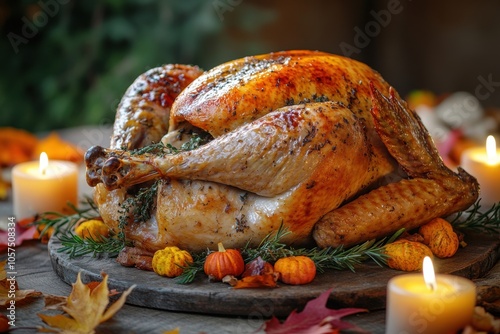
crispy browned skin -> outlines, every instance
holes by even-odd
[[[275,231],[282,221],[293,233],[287,240],[302,243],[309,240],[311,230],[319,218],[336,207],[380,176],[380,169],[372,167],[364,126],[350,110],[333,102],[323,102],[281,108],[220,137],[195,150],[167,156],[143,155],[130,155],[125,152],[96,148],[89,151],[88,157],[95,154],[101,161],[105,160],[100,181],[107,187],[126,186],[160,177],[171,181],[161,186],[155,225],[160,233],[153,238],[152,224],[131,225],[143,232],[128,234],[133,238],[139,237],[148,240],[140,244],[149,248],[171,243],[192,250],[202,250],[210,241],[219,239],[232,247],[243,247],[248,241],[254,246],[267,235]],[[111,156],[107,160],[98,154]]]
[[[366,65],[350,59],[321,52],[300,50],[273,53],[239,59],[215,67],[193,82],[189,89],[181,93],[175,101],[172,108],[169,131],[174,131],[182,122],[187,122],[210,133],[215,137],[231,131],[244,124],[257,119],[270,112],[285,106],[314,102],[335,101],[350,109],[359,117],[368,119],[368,128],[372,128],[369,112],[371,105],[369,82],[373,83],[384,95],[388,94],[389,86],[378,73]]]
[[[317,225],[314,236],[320,246],[344,244],[348,245],[391,233],[403,226],[415,226],[425,220],[462,209],[477,199],[477,182],[463,171],[456,175],[444,166],[425,129],[378,73],[363,64],[343,57],[308,51],[290,51],[239,59],[214,68],[193,81],[177,98],[172,107],[168,134],[161,140],[169,144],[188,128],[208,131],[215,139],[195,150],[170,156],[140,155],[130,156],[126,151],[91,148],[86,155],[88,183],[96,187],[96,201],[105,222],[116,230],[121,204],[127,197],[127,187],[162,177],[157,196],[157,209],[147,222],[130,222],[126,228],[126,236],[137,246],[152,251],[172,244],[195,251],[206,249],[207,245],[221,241],[228,247],[241,247],[250,242],[253,246],[283,223],[293,233],[284,241],[299,243],[310,241],[313,227]],[[399,217],[418,217],[418,223],[410,225]],[[404,172],[394,177],[398,165],[395,158]],[[380,186],[385,181],[392,182],[387,186]],[[400,181],[401,176],[410,179]]]
[[[203,72],[197,67],[185,65],[174,65],[170,64],[152,69],[138,77],[125,93],[118,107],[116,115],[111,143],[111,148],[130,150],[159,142],[168,129],[168,122],[172,104],[181,91]]]
[[[428,133],[418,117],[403,102],[396,98],[392,91],[389,100],[374,89],[374,105],[373,112],[376,128],[385,145],[411,179],[397,182],[378,188],[327,214],[316,224],[313,234],[315,240],[319,246],[350,246],[368,240],[383,237],[401,228],[411,230],[436,217],[446,216],[469,207],[478,198],[479,188],[475,179],[460,168],[456,174],[445,166]]]

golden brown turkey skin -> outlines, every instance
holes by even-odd
[[[254,246],[283,223],[292,233],[285,242],[300,244],[310,241],[313,236],[320,246],[350,245],[390,234],[402,227],[415,227],[427,220],[465,208],[477,199],[477,182],[463,171],[456,175],[444,166],[425,128],[377,72],[356,61],[319,52],[305,51],[289,51],[241,59],[218,66],[195,79],[175,100],[171,110],[168,134],[162,140],[170,144],[182,137],[187,129],[201,129],[211,134],[215,139],[194,150],[169,156],[133,155],[126,151],[91,148],[86,157],[89,184],[96,185],[96,201],[105,222],[117,231],[121,204],[128,196],[129,187],[160,178],[156,209],[148,222],[135,222],[131,219],[126,227],[126,235],[136,246],[152,251],[170,245],[177,245],[193,251],[205,250],[208,245],[222,241],[228,247],[240,247],[249,242]],[[141,135],[133,126],[130,133],[132,142]],[[403,174],[408,180],[393,177],[399,166]],[[391,181],[390,185],[384,186],[382,181]]]
[[[197,150],[161,157],[148,156],[123,156],[122,161],[128,174],[119,176],[125,181],[146,180],[144,175],[169,180],[161,185],[157,200],[157,209],[154,222],[129,223],[127,235],[142,247],[151,250],[168,245],[175,245],[192,250],[201,251],[209,244],[221,241],[233,247],[242,247],[249,242],[254,247],[267,235],[276,230],[282,222],[292,233],[286,241],[301,243],[310,241],[310,232],[318,219],[366,186],[375,177],[379,177],[379,170],[372,167],[364,126],[349,109],[332,102],[325,102],[281,108],[241,127],[236,131],[220,136]],[[98,198],[99,203],[117,202],[108,197]],[[100,183],[97,188],[99,194],[107,194]],[[255,148],[263,148],[264,156]]]
[[[409,230],[418,227],[436,217],[446,216],[469,207],[479,196],[479,187],[477,181],[470,175],[460,168],[456,174],[445,166],[427,131],[418,117],[407,107],[405,102],[397,98],[391,89],[389,98],[384,97],[376,90],[372,90],[374,104],[372,112],[376,129],[388,150],[406,172],[411,179],[403,180],[380,187],[328,213],[319,220],[314,229],[313,236],[318,245],[322,247],[352,246],[364,241],[383,237],[401,228]]]
[[[220,65],[209,71],[194,81],[187,90],[181,93],[173,104],[169,131],[175,130],[181,122],[188,122],[210,133],[215,137],[233,130],[242,125],[284,106],[329,100],[341,103],[360,117],[370,118],[369,112],[371,105],[369,81],[373,82],[376,88],[387,96],[389,87],[379,74],[366,65],[348,58],[315,51],[287,51],[243,58]]]
[[[111,143],[112,148],[131,150],[159,142],[168,129],[168,122],[170,115],[170,109],[175,99],[186,86],[203,73],[198,67],[183,65],[169,65],[151,69],[138,77],[125,93],[117,109]]]

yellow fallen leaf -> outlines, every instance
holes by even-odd
[[[62,312],[64,305],[65,307],[67,302],[67,298],[66,296],[62,296],[49,294],[44,294],[44,303],[45,301],[44,309],[47,310],[61,310]]]
[[[42,321],[54,329],[49,329],[45,328],[45,330],[52,330],[57,333],[76,334],[88,334],[95,333],[95,328],[101,323],[109,319],[124,305],[126,298],[135,286],[132,286],[123,293],[118,300],[109,307],[109,292],[107,282],[108,276],[103,273],[103,279],[101,283],[92,289],[87,285],[82,283],[79,272],[76,282],[73,284],[73,288],[67,299],[66,305],[61,308],[68,314],[61,314],[53,316],[42,314],[38,314]]]
[[[5,267],[6,261],[0,261],[0,306],[4,307],[9,306],[13,303],[19,303],[24,301],[28,298],[41,296],[41,292],[34,290],[19,290],[15,276],[8,276]]]

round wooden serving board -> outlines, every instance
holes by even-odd
[[[318,274],[312,283],[301,286],[290,286],[283,284],[273,289],[233,289],[223,283],[210,283],[202,273],[193,283],[186,285],[177,284],[173,279],[162,277],[153,272],[143,271],[133,268],[126,268],[115,262],[115,258],[96,258],[89,256],[78,258],[71,258],[66,254],[57,251],[62,244],[54,237],[49,244],[49,253],[53,268],[63,281],[70,284],[76,281],[76,277],[79,271],[84,282],[101,280],[100,272],[109,274],[109,288],[123,291],[132,285],[137,285],[127,299],[127,303],[139,306],[175,311],[230,315],[241,315],[258,318],[274,316],[285,316],[295,309],[301,310],[309,300],[317,297],[328,289],[332,289],[328,305],[334,308],[349,307],[364,308],[373,310],[385,308],[387,282],[390,278],[405,273],[384,267],[380,267],[372,262],[366,262],[356,268],[356,272],[346,271],[330,271]],[[491,269],[500,256],[500,238],[496,236],[475,234],[467,234],[466,239],[468,246],[459,250],[455,256],[449,259],[434,261],[436,272],[459,275],[472,279],[481,277]]]

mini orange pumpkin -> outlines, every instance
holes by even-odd
[[[316,268],[315,264],[313,260],[306,256],[289,256],[291,257],[280,258],[274,265],[274,270],[280,274],[280,278],[283,283],[294,285],[298,285],[310,283],[314,279],[316,275]]]
[[[235,249],[225,249],[220,241],[218,244],[218,251],[213,252],[208,255],[205,260],[204,267],[204,271],[206,275],[208,275],[211,280],[220,281],[226,276],[229,275],[238,276],[242,274],[245,268],[245,264],[242,256],[239,250]]]

